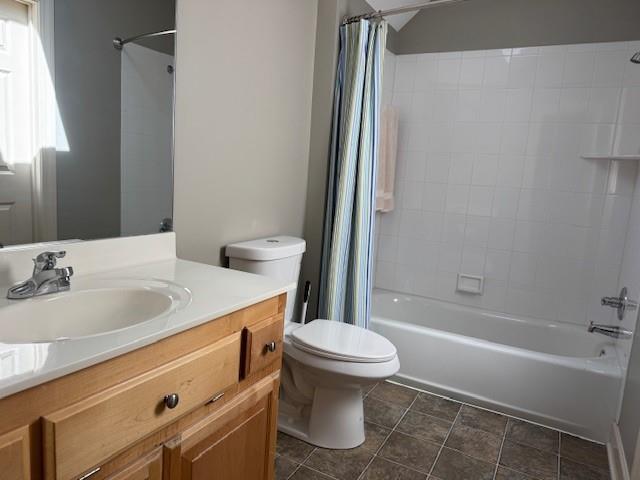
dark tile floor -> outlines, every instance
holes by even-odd
[[[439,397],[385,382],[377,385],[367,393],[364,401],[366,440],[362,446],[349,450],[330,450],[315,447],[279,432],[276,461],[276,480],[529,480],[609,480],[606,447],[570,435]]]

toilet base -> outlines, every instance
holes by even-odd
[[[362,391],[359,387],[347,388],[330,388],[316,387],[312,404],[307,410],[308,414],[296,415],[290,407],[282,399],[278,422],[278,429],[283,432],[313,445],[330,449],[349,449],[357,447],[365,442],[363,403]]]

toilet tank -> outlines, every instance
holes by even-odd
[[[233,269],[257,274],[292,283],[296,286],[287,292],[287,302],[285,308],[285,322],[292,321],[293,316],[302,256],[306,248],[305,240],[299,238],[286,236],[276,236],[231,244],[226,247],[225,253],[229,260],[229,267]]]

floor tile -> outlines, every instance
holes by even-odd
[[[534,477],[528,476],[519,472],[505,468],[501,466],[497,469],[495,480],[538,480]]]
[[[502,437],[494,434],[462,425],[456,423],[446,441],[445,446],[459,451],[469,456],[495,464],[497,462],[502,442]]]
[[[368,385],[362,388],[362,392],[363,396],[366,396],[376,387],[377,383],[372,383],[374,384]]]
[[[379,453],[379,456],[396,462],[422,472],[428,473],[435,460],[440,449],[439,445],[433,443],[422,441],[406,435],[394,431],[387,440]]]
[[[459,452],[447,448],[443,448],[440,454],[433,470],[432,475],[441,480],[492,480],[494,475],[495,465],[475,459],[464,455]]]
[[[542,451],[532,447],[508,441],[504,441],[500,462],[501,465],[537,478],[541,480],[553,480],[557,479],[558,461],[556,455],[549,452]]]
[[[570,435],[563,433],[561,437],[560,456],[582,463],[595,466],[604,469],[608,469],[608,459],[606,447],[603,445],[595,443]]]
[[[294,461],[301,464],[311,453],[315,447],[295,438],[281,432],[278,432],[277,441],[277,446],[276,448],[277,454]]]
[[[559,433],[558,431],[519,420],[510,418],[508,422],[506,437],[507,440],[530,446],[557,454],[559,447]]]
[[[608,471],[594,467],[574,462],[565,458],[561,458],[560,473],[560,480],[609,480],[610,477]]]
[[[412,410],[430,415],[435,417],[453,421],[456,417],[460,408],[461,404],[433,395],[424,393],[420,393],[411,408]]]
[[[334,480],[331,477],[302,466],[296,471],[294,475],[290,477],[290,480]]]
[[[381,382],[368,395],[388,403],[399,405],[405,408],[408,408],[419,393],[409,388],[385,382]]]
[[[371,396],[369,396],[364,399],[364,417],[366,421],[378,424],[386,427],[393,428],[401,418],[406,409],[397,405],[389,404],[381,401]]]
[[[460,411],[457,421],[458,422],[465,426],[478,429],[498,435],[503,435],[506,427],[508,418],[500,414],[484,410],[467,405],[463,405]]]
[[[373,452],[361,447],[345,450],[334,450],[318,448],[312,454],[305,462],[304,465],[331,476],[344,480],[356,480],[364,470],[373,457]]]
[[[395,463],[390,462],[380,457],[376,457],[367,469],[361,480],[426,480],[426,475],[410,469]]]
[[[396,430],[423,440],[439,444],[444,442],[451,427],[451,422],[449,421],[412,411],[408,411],[396,428]]]
[[[300,464],[294,462],[279,455],[276,455],[275,464],[275,480],[286,480],[295,470]]]
[[[391,430],[375,424],[365,422],[364,426],[365,430],[365,441],[361,448],[367,449],[374,453],[381,447],[385,440],[391,432]]]

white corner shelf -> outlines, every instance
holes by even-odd
[[[593,155],[582,155],[581,158],[588,160],[633,160],[640,161],[640,154],[624,155],[619,155],[609,154],[605,155],[601,154]]]

